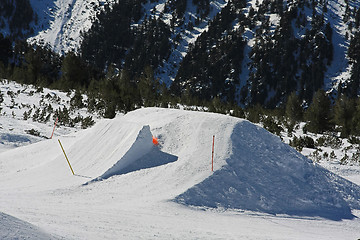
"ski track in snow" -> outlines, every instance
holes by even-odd
[[[146,108],[137,110],[111,120],[102,120],[90,129],[66,136],[59,136],[76,175],[72,175],[56,139],[44,141],[0,153],[0,201],[1,211],[31,223],[53,234],[69,239],[188,239],[358,239],[359,219],[348,219],[348,207],[354,209],[351,213],[359,216],[359,187],[317,166],[288,146],[282,143],[279,138],[246,121],[218,114],[193,112],[170,109]],[[215,158],[214,173],[211,172],[211,148],[213,135],[215,135]],[[158,137],[159,146],[152,146],[152,136]],[[146,165],[157,160],[153,157],[163,160],[152,166]],[[319,204],[319,212],[311,208],[312,204]],[[180,204],[175,203],[174,199],[186,199]],[[340,221],[333,221],[334,217],[345,218]],[[97,178],[102,176],[102,181],[90,181]],[[249,195],[240,194],[244,188]],[[285,211],[278,210],[283,206]]]

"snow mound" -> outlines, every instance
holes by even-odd
[[[27,222],[23,221],[19,219],[6,214],[0,212],[0,239],[5,240],[23,239],[36,240],[45,240],[56,239],[56,238],[40,230],[40,229],[33,225]]]
[[[172,201],[190,206],[247,210],[275,214],[283,214],[301,216],[316,216],[332,219],[352,218],[351,209],[360,209],[360,187],[313,163],[308,159],[284,143],[276,136],[245,120],[213,113],[194,112],[173,109],[143,108],[111,120],[102,120],[92,128],[60,138],[76,176],[72,175],[57,139],[48,140],[0,153],[0,193],[11,194],[51,191],[58,189],[76,189],[89,181],[102,179],[105,181],[92,181],[94,187],[101,185],[105,187],[110,183],[120,181],[125,196],[136,196],[137,201],[148,201],[143,196],[152,196],[153,201],[165,202]],[[211,170],[212,140],[215,135],[214,173]],[[153,145],[152,136],[158,137],[159,146]]]
[[[217,208],[239,209],[263,212],[273,214],[282,214],[302,216],[318,216],[336,220],[353,217],[351,213],[351,208],[360,208],[360,187],[344,179],[313,163],[308,159],[287,145],[281,142],[279,138],[271,134],[265,130],[248,122],[244,121],[238,123],[234,128],[231,136],[232,150],[231,156],[226,159],[227,164],[206,179],[175,198],[176,202],[187,205]]]

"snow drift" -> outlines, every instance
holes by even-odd
[[[351,209],[360,209],[360,187],[334,174],[315,164],[284,143],[277,137],[263,129],[247,121],[223,115],[170,109],[146,108],[137,110],[111,120],[103,120],[90,129],[60,138],[63,144],[70,161],[77,176],[72,176],[57,141],[53,139],[12,150],[0,154],[0,193],[35,192],[76,187],[95,179],[106,179],[95,184],[105,184],[108,178],[116,179],[121,177],[121,186],[132,186],[126,189],[128,195],[136,195],[138,200],[143,196],[151,196],[159,201],[173,201],[187,205],[205,207],[249,210],[275,214],[284,214],[300,216],[318,216],[330,219],[352,218]],[[211,151],[213,134],[215,137],[214,172],[211,172]],[[153,135],[159,139],[159,146],[154,146],[152,142]],[[145,185],[133,183],[139,181]]]
[[[36,240],[43,240],[58,239],[46,233],[41,230],[35,226],[31,224],[1,212],[0,213],[0,239],[5,240],[23,239]]]

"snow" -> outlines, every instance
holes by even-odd
[[[111,7],[115,1],[93,0],[57,0],[53,1],[47,0],[30,0],[31,5],[39,17],[39,21],[37,25],[34,24],[35,34],[27,40],[31,43],[48,44],[57,52],[63,54],[71,50],[78,51],[81,43],[81,32],[85,32],[89,29],[96,18],[96,14],[102,10],[105,2]],[[208,29],[208,25],[211,21],[221,10],[228,2],[228,0],[212,0],[210,3],[211,10],[208,16],[204,18],[201,22],[190,31],[185,28],[191,20],[194,24],[197,14],[197,7],[190,1],[188,1],[187,8],[184,18],[184,23],[179,26],[176,26],[172,37],[174,39],[177,34],[181,34],[181,40],[174,48],[169,57],[157,71],[156,76],[169,86],[174,79],[181,62],[186,55],[190,44],[194,43],[201,34]],[[160,0],[155,2],[149,1],[143,5],[145,15],[159,17],[162,12],[163,20],[169,26],[172,15],[164,12],[165,3],[169,0]],[[141,24],[142,19],[136,25]]]
[[[115,1],[93,0],[29,0],[34,10],[39,15],[39,21],[37,25],[34,25],[35,30],[35,35],[27,40],[31,43],[50,44],[56,52],[63,53],[67,52],[71,50],[77,51],[80,45],[81,39],[81,32],[85,32],[91,27],[92,23],[95,18],[97,13],[102,9],[105,2],[111,5]]]
[[[315,164],[263,129],[244,120],[223,115],[172,109],[142,108],[111,120],[101,120],[92,128],[2,152],[0,156],[0,204],[2,211],[32,224],[52,234],[67,239],[253,239],[357,239],[360,220],[352,215],[360,216],[360,187]],[[60,139],[76,175],[72,175],[57,140]],[[214,172],[211,171],[211,151],[213,134],[215,138]],[[152,145],[152,136],[158,137],[159,145]]]
[[[294,131],[290,136],[288,132],[282,132],[281,135],[283,142],[289,144],[293,137],[309,137],[313,139],[315,143],[321,138],[328,138],[328,143],[321,146],[316,146],[316,148],[308,148],[304,147],[301,151],[301,155],[302,154],[315,162],[325,168],[344,178],[353,182],[358,185],[360,185],[360,163],[356,157],[357,149],[359,148],[359,144],[351,144],[349,139],[336,137],[336,133],[316,134],[308,132],[305,134],[303,130],[305,123],[303,122],[296,125]],[[348,156],[348,160],[342,163],[342,160],[346,155]],[[286,130],[286,125],[282,127]]]
[[[27,40],[31,43],[49,44],[56,52],[65,53],[71,50],[78,51],[81,43],[81,32],[85,32],[89,29],[96,18],[96,14],[103,9],[105,3],[111,5],[116,1],[92,0],[29,0],[38,16],[38,23],[31,26],[34,28],[34,35]],[[216,14],[220,12],[229,2],[226,0],[210,0],[211,13],[201,21],[199,25],[190,30],[186,29],[189,21],[195,22],[197,14],[197,8],[190,0],[188,2],[183,24],[175,27],[172,38],[173,40],[179,33],[181,37],[179,42],[175,43],[170,55],[155,72],[156,77],[169,86],[175,78],[177,70],[179,69],[182,60],[187,54],[190,44],[193,44],[202,33],[207,30],[209,24]],[[348,28],[348,23],[344,23],[343,19],[346,4],[344,0],[327,1],[328,10],[324,15],[326,24],[328,21],[334,29],[332,39],[334,47],[334,59],[325,74],[324,85],[324,89],[329,92],[336,92],[339,84],[349,80],[351,67],[346,56],[349,40],[346,39],[346,33],[351,37],[351,32]],[[171,14],[164,12],[165,3],[169,0],[159,0],[157,1],[148,1],[143,6],[145,14],[148,16],[152,15],[158,18],[161,14],[165,23],[170,24]],[[252,46],[253,36],[247,31],[244,38],[248,41],[248,46],[246,46],[244,59],[238,92],[247,82],[249,75],[248,64],[251,61],[248,56],[249,50]],[[271,25],[271,33],[279,24],[280,18],[278,14],[266,14],[270,21]],[[251,6],[256,12],[263,1],[249,0],[245,9],[243,9],[246,14]],[[298,38],[303,37],[304,32],[309,26],[298,29],[294,28]],[[305,8],[305,12],[309,22],[311,22],[311,9]],[[351,8],[359,8],[359,3],[353,1],[349,3]],[[321,5],[316,9],[320,13],[322,12]],[[284,4],[290,5],[289,1],[284,1]],[[1,30],[6,34],[8,29]],[[352,16],[349,21],[354,21]],[[255,31],[254,28],[248,31]],[[240,26],[236,23],[235,27]],[[140,22],[134,25],[140,24],[142,20]]]
[[[46,233],[34,226],[28,223],[21,220],[0,212],[0,223],[1,221],[0,230],[0,238],[4,240],[19,239],[44,240],[55,239],[58,239],[50,235]]]
[[[157,72],[156,77],[160,77],[161,81],[167,84],[169,87],[175,78],[177,72],[183,59],[187,55],[189,48],[190,44],[194,44],[199,36],[204,32],[208,30],[209,25],[214,18],[227,4],[229,0],[213,0],[209,2],[210,6],[210,11],[209,15],[202,19],[198,25],[195,24],[195,20],[198,15],[196,5],[194,5],[192,1],[188,1],[186,10],[183,18],[184,22],[180,25],[175,27],[172,39],[175,39],[176,35],[180,33],[181,39],[174,48],[167,60],[164,62],[163,66],[160,66]],[[163,11],[164,9],[164,5],[163,1],[159,1],[155,7],[159,11]],[[164,22],[170,25],[171,14],[164,14]],[[154,7],[150,4],[144,5],[145,12],[149,12]],[[186,28],[191,20],[194,26],[193,29],[189,30]],[[155,15],[159,16],[159,12]]]
[[[351,32],[349,31],[347,23],[344,23],[343,18],[345,11],[346,2],[342,0],[336,1],[328,1],[328,11],[325,15],[325,20],[330,23],[333,27],[334,31],[333,32],[332,40],[334,48],[334,55],[332,64],[329,67],[327,72],[325,76],[325,90],[338,90],[338,85],[350,79],[351,65],[348,61],[347,56],[347,51],[349,44],[349,40],[345,38],[347,33],[351,37]],[[360,5],[360,4],[355,1],[353,4],[357,9]]]
[[[354,195],[356,209],[360,206],[356,201],[360,196],[359,188],[351,183],[332,174],[321,167],[314,166],[312,162],[287,145],[283,144],[280,139],[267,133],[264,129],[259,128],[248,122],[243,122],[236,125],[232,135],[233,155],[227,160],[228,164],[219,171],[215,172],[212,176],[193,188],[189,190],[177,198],[179,202],[199,206],[232,208],[266,212],[274,214],[290,214],[312,216],[312,215],[333,218],[351,217],[347,204],[343,205],[344,197],[329,196],[329,192],[335,194],[337,186],[333,185],[334,180],[342,182],[341,186],[346,185],[348,189],[356,188],[358,193]],[[349,192],[342,192],[347,196],[353,195]],[[220,189],[212,187],[220,184]]]
[[[74,93],[74,91],[70,94],[56,90],[37,88],[31,85],[23,85],[3,79],[4,80],[0,80],[0,94],[2,94],[4,101],[0,105],[0,153],[4,151],[18,147],[31,144],[45,139],[46,138],[50,138],[54,125],[55,121],[52,114],[48,122],[33,121],[32,117],[26,120],[25,121],[23,116],[25,111],[28,112],[32,109],[32,115],[35,111],[35,108],[42,110],[49,104],[52,106],[53,110],[66,108],[70,110],[70,100]],[[72,128],[58,123],[53,136],[65,135],[78,130],[82,127],[78,125]],[[72,111],[70,111],[70,116],[73,118],[79,115],[84,116],[91,116],[95,122],[98,116],[94,113],[89,113],[85,108]],[[39,136],[35,136],[26,132],[32,129],[39,133]],[[82,99],[87,99],[84,95]]]
[[[101,179],[108,178],[115,175],[123,174],[142,169],[147,168],[153,167],[176,161],[177,157],[172,155],[161,152],[152,142],[152,136],[150,131],[150,127],[146,124],[140,131],[134,143],[131,147],[121,159],[112,167],[108,170],[100,177]]]
[[[33,23],[31,27],[34,28],[34,35],[27,40],[31,43],[49,44],[56,52],[65,53],[71,50],[78,51],[81,41],[81,32],[85,32],[91,27],[92,23],[96,18],[96,14],[108,3],[110,7],[116,1],[94,0],[30,0],[31,5],[38,16],[38,24]],[[349,39],[352,34],[348,27],[348,23],[344,23],[343,18],[345,12],[346,0],[327,1],[327,11],[324,15],[326,23],[329,22],[334,29],[332,39],[334,47],[334,59],[325,74],[324,85],[324,89],[329,92],[335,92],[340,84],[349,81],[350,77],[351,64],[349,64],[346,54],[349,43]],[[179,69],[182,60],[187,54],[190,44],[193,44],[202,33],[207,30],[209,24],[216,14],[220,12],[224,6],[228,5],[228,0],[210,0],[211,11],[209,16],[205,17],[200,24],[189,31],[186,28],[190,20],[194,22],[197,15],[197,7],[189,0],[185,14],[183,24],[175,27],[172,39],[178,34],[182,35],[179,43],[174,44],[174,48],[169,57],[155,72],[156,77],[169,86],[175,78],[177,70]],[[251,60],[248,55],[254,41],[251,32],[256,30],[252,29],[247,31],[244,35],[248,43],[245,49],[242,71],[238,88],[238,93],[247,82],[249,77],[248,65]],[[158,18],[164,11],[165,3],[169,0],[160,0],[156,1],[148,1],[144,5],[144,11],[147,16],[153,15]],[[245,14],[251,6],[256,12],[264,1],[249,0],[244,10]],[[280,17],[276,14],[266,14],[270,18],[271,28],[272,32],[279,23]],[[298,29],[294,28],[298,38],[303,37],[304,32],[309,26]],[[170,24],[171,14],[165,12],[163,19],[165,23]],[[354,1],[349,2],[351,10],[360,6],[358,2]],[[311,9],[305,8],[306,15],[309,22],[311,21]],[[6,36],[9,32],[7,24],[2,31]],[[321,5],[316,10],[322,12]],[[289,1],[284,1],[284,4],[290,5]],[[351,16],[349,22],[354,21]],[[349,38],[345,39],[348,33]],[[236,23],[235,27],[240,26]],[[154,13],[151,12],[155,9]]]

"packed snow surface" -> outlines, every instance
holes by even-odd
[[[45,240],[56,239],[55,237],[48,234],[42,231],[36,227],[28,223],[21,220],[0,212],[0,239],[18,239],[41,240]]]
[[[236,239],[359,239],[360,220],[354,216],[359,215],[360,203],[360,187],[315,164],[263,129],[244,120],[223,115],[171,109],[143,108],[111,120],[102,120],[90,129],[6,151],[0,154],[0,201],[1,211],[35,225],[56,236],[73,239]],[[72,175],[58,141],[62,144],[76,175]],[[215,135],[214,173],[211,170],[212,140]],[[153,145],[152,136],[158,137],[159,145]]]

